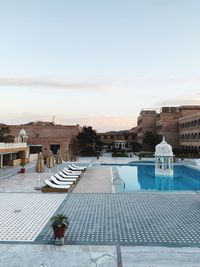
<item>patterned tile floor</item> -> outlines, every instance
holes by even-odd
[[[34,241],[35,239],[49,219],[54,213],[66,196],[66,194],[45,194],[45,195],[34,193],[0,193],[1,212],[0,213],[0,241]]]
[[[144,193],[141,192],[137,193],[116,194],[104,193],[97,194],[73,193],[69,194],[63,202],[58,211],[64,212],[69,218],[70,222],[70,226],[65,240],[66,244],[89,244],[93,245],[97,244],[112,245],[118,244],[123,245],[132,245],[136,246],[147,245],[172,246],[187,246],[200,247],[200,194],[196,193],[156,193],[158,192]],[[50,223],[48,223],[40,235],[35,241],[37,243],[50,244],[53,242],[52,237],[52,231],[50,230]]]

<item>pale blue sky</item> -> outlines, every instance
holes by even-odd
[[[99,131],[121,129],[128,129],[136,125],[136,118],[142,108],[157,108],[163,105],[200,104],[200,15],[200,0],[103,0],[99,1],[91,0],[56,0],[0,0],[0,122],[9,123],[24,123],[35,120],[50,120],[55,114],[57,123],[91,125]]]

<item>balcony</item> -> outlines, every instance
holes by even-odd
[[[27,143],[0,143],[0,150],[3,149],[1,150],[8,149],[23,148],[25,148],[27,147]]]

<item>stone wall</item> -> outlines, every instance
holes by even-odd
[[[60,147],[61,152],[64,156],[65,151],[67,150],[73,154],[77,154],[78,153],[78,149],[76,144],[75,139],[81,129],[80,125],[70,126],[62,125],[58,125],[50,123],[33,123],[35,124],[13,125],[8,125],[11,131],[11,135],[17,136],[22,128],[26,131],[28,137],[27,141],[28,145],[41,145],[42,147],[42,154],[47,155],[50,149],[50,146],[54,144],[59,145]]]

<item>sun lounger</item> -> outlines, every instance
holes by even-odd
[[[82,171],[74,171],[69,169],[65,167],[64,167],[63,171],[67,172],[68,174],[72,173],[70,174],[81,175],[82,173]]]
[[[71,186],[69,185],[58,185],[51,182],[50,180],[46,179],[44,182],[45,184],[51,188],[60,189],[67,189],[65,190],[70,189]]]
[[[64,178],[62,177],[57,173],[53,176],[56,177],[57,179]],[[71,179],[76,179],[78,178],[73,176],[74,177],[72,177],[72,175],[70,178],[65,178],[65,180],[69,179],[67,180],[71,181]]]
[[[51,181],[56,184],[59,185],[69,185],[69,186],[73,184],[73,181],[69,182],[65,181],[66,182],[62,181],[59,181],[58,178],[57,180],[55,176],[51,176],[50,178],[50,182]]]
[[[79,178],[80,175],[72,175],[74,174],[69,175],[63,172],[64,171],[59,171],[58,174],[60,176],[63,178],[69,178],[70,179],[75,178],[75,179]]]
[[[71,163],[71,166],[75,167],[73,168],[78,168],[84,170],[88,169],[87,168],[86,166],[76,166],[75,164]]]
[[[79,177],[74,175],[74,176],[63,177],[59,174],[57,172],[54,176],[59,179],[60,178],[70,179],[68,180],[72,179],[78,179]]]
[[[76,183],[74,182],[76,182],[78,178],[64,178],[60,176],[57,175],[56,178],[57,179],[61,181],[72,182]],[[55,175],[54,174],[54,176],[55,176]]]
[[[77,168],[79,167],[75,168],[70,164],[69,166],[68,166],[70,170],[75,171],[83,171],[81,172],[85,171],[85,169]]]

